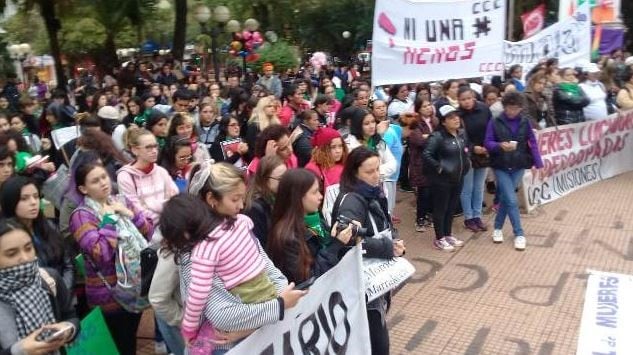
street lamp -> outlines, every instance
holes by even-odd
[[[27,43],[21,43],[23,44],[18,44],[8,45],[7,49],[11,57],[15,62],[16,69],[18,73],[18,77],[20,81],[24,82],[23,62],[31,53],[31,46]]]
[[[211,49],[212,53],[215,78],[216,82],[220,83],[220,77],[219,62],[217,44],[217,37],[223,32],[225,25],[234,29],[236,24],[239,31],[239,23],[235,20],[230,20],[230,11],[226,6],[220,5],[216,7],[211,11],[207,5],[199,4],[194,11],[194,17],[201,27],[201,32],[210,36],[211,40]],[[207,23],[212,19],[218,26],[212,26],[209,30],[207,27]]]

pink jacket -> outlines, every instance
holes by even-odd
[[[332,167],[328,169],[322,169],[312,160],[304,167],[304,168],[314,172],[323,182],[323,190],[327,189],[327,187],[331,185],[338,184],[340,180],[344,166],[341,164],[337,164]]]
[[[249,178],[255,174],[257,170],[259,164],[260,158],[256,157],[255,157],[248,166],[247,173],[247,177]],[[289,170],[290,169],[297,168],[298,166],[298,161],[294,153],[290,156],[290,158],[286,160],[285,164]]]
[[[170,198],[179,193],[178,187],[165,169],[157,165],[147,174],[135,168],[130,164],[123,166],[118,172],[117,181],[119,190],[137,209],[142,210],[144,214],[152,219],[154,226],[158,224],[159,219],[164,203]]]

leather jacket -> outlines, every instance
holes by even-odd
[[[469,147],[469,143],[461,129],[455,137],[443,129],[433,132],[423,153],[424,167],[424,174],[428,176],[433,183],[441,183],[460,184],[464,177],[471,167]]]

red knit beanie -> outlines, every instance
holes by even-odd
[[[324,127],[318,129],[313,135],[312,139],[312,143],[313,147],[320,147],[325,146],[330,144],[333,139],[337,138],[341,138],[340,133],[336,130],[328,127]]]

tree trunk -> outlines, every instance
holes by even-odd
[[[106,31],[106,38],[104,44],[104,50],[105,68],[107,73],[109,73],[113,70],[111,69],[119,66],[118,55],[117,57],[116,50],[115,37],[116,33],[113,31]]]
[[[45,23],[46,30],[49,38],[49,43],[52,57],[54,61],[57,80],[57,87],[65,90],[67,83],[64,73],[61,58],[61,52],[59,42],[57,35],[61,27],[59,20],[56,18],[55,5],[53,0],[38,0],[38,4],[40,8],[40,13]]]
[[[182,61],[184,53],[186,38],[186,34],[187,6],[187,0],[175,0],[175,19],[173,41],[172,56],[177,60]]]

